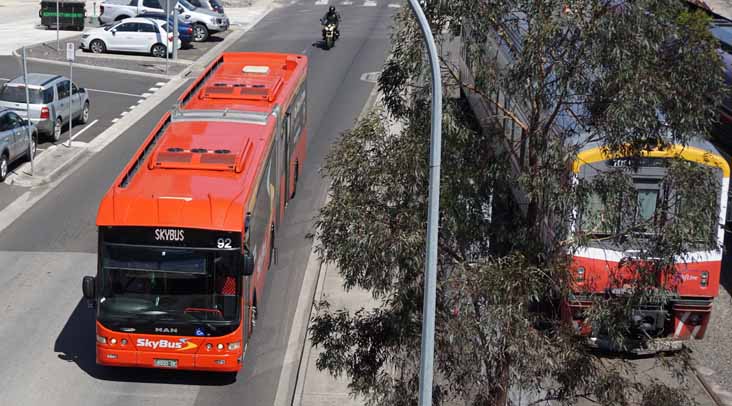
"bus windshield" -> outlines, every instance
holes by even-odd
[[[227,323],[237,321],[239,315],[237,298],[241,292],[236,271],[239,261],[239,253],[213,251],[113,245],[105,245],[103,249],[101,294],[99,301],[99,318],[103,320],[135,322],[139,321]]]

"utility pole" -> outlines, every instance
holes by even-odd
[[[32,177],[34,173],[34,158],[35,152],[33,146],[33,142],[31,128],[31,119],[29,105],[29,91],[27,79],[27,71],[26,56],[25,47],[22,47],[22,55],[23,75],[26,97],[26,109],[27,129],[27,133],[30,151],[31,173]]]
[[[432,406],[432,393],[434,348],[436,293],[436,274],[439,210],[441,150],[442,100],[441,74],[435,42],[428,22],[418,0],[409,0],[410,5],[416,17],[426,43],[431,68],[432,90],[432,113],[431,132],[428,213],[424,287],[423,316],[421,344],[419,399],[419,406]]]

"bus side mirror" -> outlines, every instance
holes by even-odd
[[[243,257],[243,275],[245,276],[249,276],[253,274],[254,272],[254,260],[253,255],[249,254],[245,254]]]
[[[84,298],[92,301],[95,297],[95,277],[91,276],[85,276],[82,281],[82,289]]]

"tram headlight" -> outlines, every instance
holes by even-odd
[[[579,282],[583,282],[585,279],[585,268],[581,266],[577,268],[577,270],[576,275],[577,273],[576,281]]]

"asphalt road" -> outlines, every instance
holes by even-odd
[[[395,10],[384,3],[374,7],[343,7],[339,10],[343,15],[342,36],[334,49],[325,52],[314,45],[319,36],[318,19],[326,9],[309,2],[276,9],[229,49],[233,51],[269,51],[306,53],[310,58],[308,89],[308,157],[296,198],[288,207],[285,221],[278,237],[278,262],[269,274],[265,297],[259,308],[259,319],[243,369],[233,383],[208,374],[137,369],[110,369],[98,367],[94,362],[94,334],[93,315],[81,299],[81,276],[94,274],[96,265],[96,231],[94,223],[99,200],[113,179],[177,95],[173,95],[63,182],[0,234],[0,307],[3,321],[0,325],[0,342],[4,346],[0,374],[0,404],[17,405],[128,405],[139,404],[170,405],[272,405],[275,396],[294,313],[311,245],[305,237],[312,229],[312,220],[323,201],[327,187],[318,170],[329,147],[341,132],[351,127],[362,108],[373,85],[359,80],[362,73],[380,70],[388,46],[391,17]],[[107,89],[124,85],[130,93],[141,92],[149,83],[136,77],[127,84],[126,78],[95,71],[81,84],[90,88]],[[0,59],[0,77],[6,71]],[[105,104],[98,102],[101,115]]]

